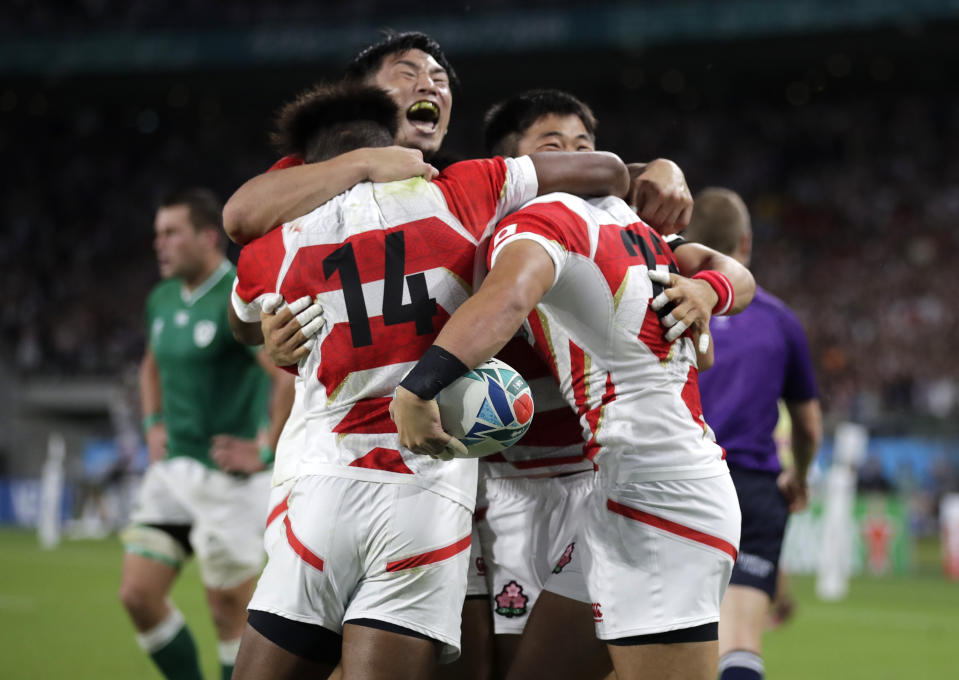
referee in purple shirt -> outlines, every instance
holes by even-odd
[[[809,498],[805,478],[821,439],[821,415],[814,372],[804,331],[795,314],[780,300],[757,286],[754,301],[739,315],[711,318],[710,329],[715,347],[715,365],[700,376],[700,389],[705,418],[723,449],[739,496],[742,513],[742,529],[739,556],[722,603],[719,630],[720,680],[756,680],[765,677],[760,648],[769,605],[775,594],[780,553],[788,513],[804,508]],[[684,235],[686,240],[702,243],[749,265],[752,239],[749,214],[740,196],[728,189],[708,188],[696,196],[691,223]],[[778,419],[778,400],[783,398],[792,420],[793,467],[782,470],[773,436]]]

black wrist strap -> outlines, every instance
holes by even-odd
[[[468,367],[455,356],[441,347],[432,345],[399,385],[424,400],[433,400],[439,392],[469,371]]]

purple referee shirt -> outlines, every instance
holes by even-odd
[[[817,386],[805,334],[797,317],[781,300],[757,287],[755,298],[743,312],[733,316],[712,318],[710,327],[715,349],[715,366],[700,375],[699,382],[705,418],[716,434],[717,441],[727,452],[727,462],[732,466],[776,473],[781,470],[773,435],[778,419],[777,400],[804,401],[817,397]]]

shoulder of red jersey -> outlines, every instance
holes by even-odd
[[[579,197],[563,193],[553,193],[539,197],[525,205],[499,222],[494,233],[492,247],[488,255],[488,264],[491,268],[496,257],[506,242],[518,238],[533,240],[542,244],[553,257],[552,250],[557,246],[567,252],[575,252],[589,257],[592,251],[589,234],[589,223],[592,219],[587,202]]]
[[[237,273],[233,298],[235,309],[242,320],[250,321],[254,313],[258,314],[257,301],[262,295],[276,292],[276,282],[286,253],[282,229],[274,229],[243,247],[237,263]]]
[[[492,222],[518,207],[535,196],[538,188],[534,166],[529,158],[508,159],[496,158],[461,161],[448,167],[434,181],[443,194],[449,209],[477,238],[481,238]]]

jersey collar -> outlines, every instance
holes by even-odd
[[[221,263],[205,281],[198,286],[193,291],[189,291],[185,285],[181,285],[180,295],[182,300],[186,305],[191,306],[211,289],[230,271],[231,266],[229,261],[225,257]]]

